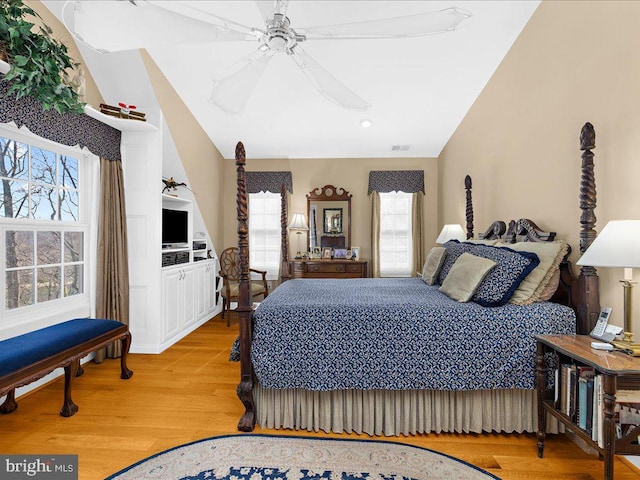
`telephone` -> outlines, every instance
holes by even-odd
[[[611,307],[603,307],[600,313],[596,325],[589,335],[592,337],[607,342],[614,340],[617,335],[622,332],[622,328],[611,325],[608,325],[609,318],[611,311]]]

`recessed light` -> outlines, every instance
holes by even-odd
[[[368,128],[372,125],[372,121],[368,119],[364,119],[360,121],[360,124],[362,128]]]

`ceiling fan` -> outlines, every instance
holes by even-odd
[[[172,44],[232,41],[253,41],[258,43],[258,49],[237,65],[237,69],[226,77],[215,80],[210,101],[226,113],[242,114],[250,96],[270,60],[277,54],[286,54],[292,59],[322,95],[343,108],[365,111],[372,106],[344,85],[303,50],[302,44],[309,41],[326,40],[407,38],[453,31],[468,23],[471,13],[455,7],[433,12],[359,22],[313,27],[293,28],[287,14],[289,0],[255,1],[264,21],[264,27],[253,28],[178,2],[155,2],[146,0],[82,1],[75,0],[65,3],[62,15],[64,24],[77,40],[102,53]]]

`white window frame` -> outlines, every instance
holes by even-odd
[[[379,193],[380,199],[380,216],[379,261],[381,277],[408,277],[413,276],[413,251],[412,228],[412,193],[398,192],[390,192],[386,193]]]
[[[268,280],[277,280],[279,276],[281,253],[281,193],[261,192],[249,194],[248,222],[249,226],[249,236],[250,268],[266,271]],[[262,253],[265,258],[269,258],[267,262],[256,260]],[[261,208],[257,207],[258,202],[262,202]],[[261,219],[256,217],[267,217]]]
[[[62,145],[37,136],[25,129],[17,129],[14,124],[0,124],[0,136],[78,159],[78,187],[79,221],[44,220],[27,218],[16,219],[0,217],[0,260],[1,264],[0,287],[0,339],[9,337],[48,325],[73,318],[90,316],[93,312],[95,281],[91,275],[96,259],[95,235],[96,231],[97,215],[96,201],[98,193],[97,189],[98,161],[96,156],[87,151]],[[75,232],[83,232],[83,288],[81,293],[67,297],[63,295],[59,298],[39,303],[34,299],[36,303],[10,310],[6,308],[6,231],[12,230],[42,231]],[[61,292],[64,292],[64,275],[61,279]],[[65,247],[62,245],[62,255]]]

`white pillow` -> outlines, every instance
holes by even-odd
[[[498,247],[506,247],[518,251],[531,252],[537,255],[540,261],[538,265],[520,284],[509,301],[509,303],[521,305],[525,305],[540,301],[544,298],[543,294],[558,270],[559,266],[567,252],[568,246],[565,242],[559,241],[552,242],[520,242],[512,244],[502,243],[495,244]]]

